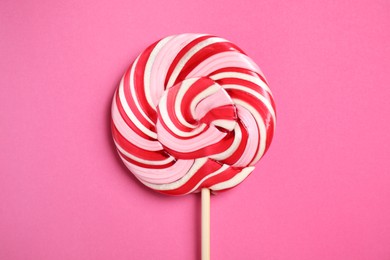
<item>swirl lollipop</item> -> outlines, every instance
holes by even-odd
[[[182,34],[164,38],[150,46],[138,56],[123,77],[113,99],[112,108],[112,134],[119,155],[126,166],[144,185],[158,192],[171,195],[181,195],[202,191],[202,205],[208,208],[210,190],[214,192],[227,190],[241,183],[253,170],[255,165],[266,152],[272,140],[275,124],[275,107],[271,92],[263,74],[257,65],[238,47],[225,39],[209,35],[199,34]]]

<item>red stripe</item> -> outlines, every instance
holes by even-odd
[[[227,181],[231,179],[241,172],[242,168],[230,167],[229,168],[215,176],[211,177],[204,182],[200,187],[198,190],[199,190],[202,188],[208,188],[219,183],[221,183]]]
[[[222,86],[232,84],[247,87],[257,92],[268,100],[269,100],[273,108],[275,108],[275,104],[273,98],[268,91],[267,91],[258,85],[250,81],[242,79],[236,78],[225,78],[215,81]]]
[[[190,58],[181,70],[179,74],[176,79],[175,83],[179,82],[184,80],[191,71],[202,62],[206,60],[208,58],[216,54],[224,52],[241,52],[235,45],[229,42],[217,42],[219,43],[214,43],[209,45],[205,47],[200,50]]]
[[[134,71],[135,71],[134,76],[134,84],[136,95],[139,101],[139,103],[142,109],[146,114],[152,121],[152,122],[156,122],[157,118],[155,111],[149,104],[147,101],[145,94],[144,77],[144,75],[146,64],[149,58],[151,53],[155,47],[158,43],[158,41],[150,46],[140,55]]]
[[[132,85],[132,82],[130,82],[130,70],[129,70],[125,73],[124,78],[123,86],[124,90],[125,98],[131,110],[135,116],[140,122],[140,123],[153,132],[156,132],[155,126],[145,119],[145,117],[143,116],[135,103],[135,99],[138,97],[135,97],[135,93],[132,93],[130,86],[131,83]],[[155,113],[154,110],[153,113]]]
[[[144,164],[134,160],[128,157],[118,150],[117,151],[123,158],[124,159],[128,162],[137,166],[144,168],[151,169],[151,170],[156,169],[162,169],[170,167],[177,161],[173,160],[170,162],[166,164],[162,165],[156,165]]]
[[[223,86],[223,85],[230,84],[234,84],[244,86],[256,91],[269,101],[271,105],[274,110],[276,117],[276,112],[275,103],[273,98],[268,91],[265,90],[256,84],[252,82],[246,80],[235,78],[225,78],[223,79],[215,81],[217,82]],[[271,115],[268,110],[264,105],[262,105],[263,109],[260,110],[265,112],[261,114],[267,129],[267,134],[266,145],[264,153],[265,154],[269,147],[272,141],[274,130],[274,122]],[[262,104],[262,103],[258,101],[256,102],[247,102],[253,105],[254,104]],[[266,83],[266,82],[262,77],[257,74],[255,75],[258,75],[261,80]],[[232,89],[227,89],[227,93],[228,91],[230,94]]]
[[[201,42],[209,38],[211,38],[214,36],[206,35],[208,36],[203,36],[195,39],[182,48],[182,49],[177,55],[171,64],[169,68],[165,79],[165,83],[164,86],[167,87],[168,82],[174,70],[179,62],[188,51],[196,45]],[[172,86],[175,85],[174,83]]]
[[[194,129],[186,126],[181,123],[178,118],[176,112],[175,105],[178,93],[182,85],[181,83],[176,85],[168,90],[166,106],[166,109],[168,113],[168,116],[173,124],[174,124],[176,128],[184,132],[190,132]],[[162,121],[162,117],[158,113],[158,119],[159,117]],[[181,108],[183,103],[183,101],[180,105]],[[184,117],[183,115],[184,119],[187,119]],[[158,112],[160,111],[159,109]]]
[[[237,118],[236,109],[234,105],[225,105],[213,109],[206,113],[202,119],[201,118],[200,122],[208,124],[215,120],[237,120]],[[227,130],[222,130],[225,131]]]
[[[209,159],[204,166],[203,166],[184,184],[180,187],[176,189],[170,190],[159,190],[157,191],[164,194],[173,195],[183,195],[189,192],[205,177],[220,169],[222,165],[214,161]],[[197,189],[192,192],[199,192],[203,188],[209,188],[214,185],[227,181],[233,178],[242,171],[242,168],[230,167],[218,174],[207,179],[202,183],[201,183]],[[224,190],[231,189],[228,188]]]
[[[271,128],[273,132],[274,125],[274,121],[272,120],[272,116],[269,111],[267,107],[254,96],[244,91],[236,89],[228,89],[226,90],[232,98],[234,98],[245,101],[247,103],[253,107],[260,115],[260,116],[264,122],[266,128]],[[270,144],[270,141],[267,140],[265,149],[269,149],[268,148]],[[267,131],[267,136],[260,136],[260,138],[270,138],[268,137],[268,133]],[[272,135],[271,138],[272,140]]]
[[[164,150],[158,151],[151,151],[143,149],[135,145],[130,142],[124,137],[121,134],[116,127],[112,121],[111,126],[112,134],[115,141],[119,146],[127,152],[141,159],[143,159],[153,161],[161,161],[166,159],[170,157],[169,156]]]
[[[199,118],[195,119],[191,113],[190,107],[191,103],[193,100],[197,95],[205,90],[215,84],[216,83],[212,80],[208,78],[199,78],[198,80],[194,82],[184,95],[182,100],[181,109],[181,114],[182,112],[184,118],[190,120],[187,122],[198,122]]]

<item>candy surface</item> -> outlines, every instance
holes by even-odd
[[[254,165],[266,152],[272,140],[275,126],[275,107],[271,92],[263,74],[257,65],[238,47],[225,39],[209,35],[199,34],[182,34],[164,38],[150,46],[138,56],[123,77],[113,99],[112,108],[112,135],[120,157],[129,170],[144,184],[150,188],[165,194],[180,195],[196,192],[205,187],[215,191],[227,190],[242,182],[254,169]]]

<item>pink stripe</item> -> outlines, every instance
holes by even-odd
[[[243,54],[235,52],[225,52],[214,55],[200,63],[192,72],[190,72],[186,78],[189,78],[205,76],[210,74],[217,70],[228,67],[236,67],[251,70],[255,72],[260,73],[261,72],[259,68],[250,58]]]
[[[153,103],[157,106],[160,99],[165,89],[164,82],[170,65],[173,61],[176,56],[184,46],[193,40],[194,38],[192,34],[185,34],[176,36],[166,43],[160,51],[156,57],[153,64],[150,75],[150,87],[151,95]]]
[[[179,138],[175,136],[170,134],[166,128],[158,120],[157,125],[157,131],[158,139],[162,144],[170,149],[175,151],[180,152],[186,153],[198,150],[211,145],[217,143],[225,137],[227,133],[222,133],[216,128],[212,126],[210,127],[204,132],[199,135],[195,136],[194,138],[188,139]]]
[[[200,119],[208,112],[214,108],[221,107],[219,106],[231,105],[233,106],[234,104],[230,97],[226,92],[224,89],[220,88],[219,90],[211,95],[200,101],[197,105],[195,109],[195,118]]]
[[[122,157],[121,157],[123,162],[130,171],[143,181],[156,184],[161,184],[173,182],[178,180],[184,176],[190,169],[193,164],[194,160],[177,160],[176,163],[169,167],[161,169],[151,169],[138,166],[129,162]]]

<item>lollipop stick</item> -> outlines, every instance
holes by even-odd
[[[202,260],[210,260],[210,190],[206,188],[202,188],[201,192],[202,210],[202,215],[201,219],[202,225],[202,229],[201,233],[202,239],[201,238],[202,244],[201,242],[202,248]]]

